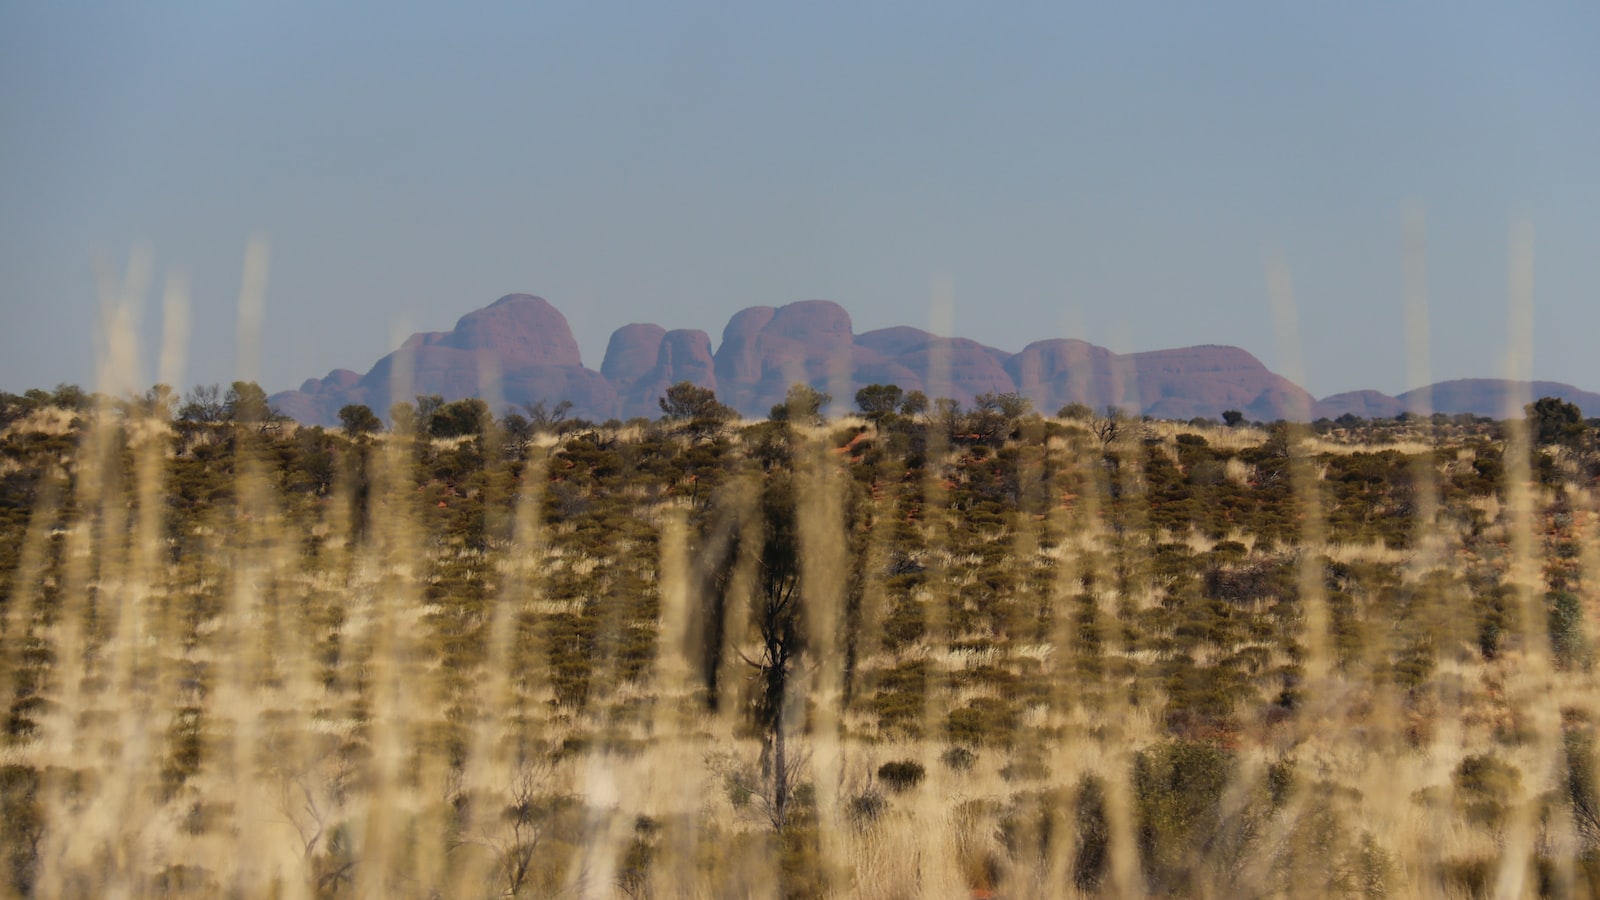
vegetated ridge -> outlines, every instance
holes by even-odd
[[[647,423],[532,422],[467,400],[414,410],[386,432],[369,416],[335,430],[281,422],[240,382],[214,414],[163,389],[126,399],[64,387],[0,399],[0,896],[593,897],[956,898],[1371,897],[1595,896],[1600,890],[1600,686],[1596,674],[1600,432],[1569,403],[1540,397],[1519,420],[1439,415],[1315,428],[1142,420],[1113,411],[1046,416],[1000,401],[911,412],[897,388],[861,391],[858,415],[825,421],[802,386],[769,421],[738,422],[703,389],[674,385],[667,414]]]
[[[276,410],[306,424],[335,425],[340,407],[361,403],[380,413],[412,394],[437,394],[448,400],[484,395],[481,385],[492,384],[505,405],[571,401],[573,414],[596,420],[659,415],[657,401],[668,386],[684,380],[715,391],[721,400],[748,417],[760,417],[784,398],[788,385],[801,381],[841,399],[870,384],[890,384],[967,403],[981,393],[1019,393],[1043,411],[1078,402],[1097,409],[1111,406],[1166,419],[1215,418],[1230,409],[1258,421],[1342,416],[1387,417],[1418,408],[1425,391],[1431,393],[1431,411],[1502,416],[1507,396],[1554,396],[1576,404],[1588,415],[1600,415],[1600,395],[1549,381],[1523,385],[1492,379],[1453,381],[1393,396],[1374,391],[1346,392],[1318,400],[1240,347],[1209,345],[1122,354],[1076,339],[1039,340],[1014,353],[904,325],[855,334],[848,311],[832,301],[816,300],[745,308],[731,317],[714,352],[707,332],[635,323],[614,331],[598,373],[584,366],[565,316],[543,298],[513,293],[462,317],[452,331],[415,334],[363,375],[343,368],[270,398]],[[409,382],[411,388],[395,397],[393,384]]]

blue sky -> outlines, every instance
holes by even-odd
[[[955,332],[1013,351],[1040,337],[1077,336],[1124,351],[1229,342],[1285,369],[1268,305],[1267,260],[1280,255],[1294,277],[1307,386],[1318,396],[1366,386],[1396,393],[1407,384],[1401,243],[1408,203],[1426,211],[1433,378],[1500,375],[1504,360],[1509,236],[1515,220],[1531,221],[1535,235],[1535,376],[1600,389],[1600,4],[970,4],[511,4],[455,15],[434,4],[5,4],[0,23],[0,390],[94,381],[95,257],[120,267],[141,247],[154,267],[143,329],[152,381],[163,277],[186,273],[194,319],[184,385],[234,378],[235,303],[247,240],[261,233],[271,246],[260,381],[275,392],[339,366],[363,371],[408,331],[448,329],[459,316],[510,292],[539,293],[565,312],[593,369],[613,328],[639,320],[719,332],[738,308],[820,297],[843,303],[860,331],[896,324],[929,325],[931,297],[948,292]]]

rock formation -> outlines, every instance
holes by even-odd
[[[661,415],[658,401],[671,385],[685,380],[714,391],[718,388],[710,339],[704,331],[681,329],[665,333],[658,347],[655,365],[626,388],[618,387],[621,403],[621,417],[626,418],[638,417],[655,418]]]
[[[305,423],[335,425],[340,407],[358,402],[385,416],[393,400],[438,393],[448,400],[477,395],[496,400],[501,409],[525,403],[573,401],[573,415],[595,420],[659,416],[657,401],[674,382],[689,381],[717,392],[718,398],[750,418],[763,417],[797,381],[834,394],[836,411],[850,410],[855,390],[876,382],[970,403],[977,394],[1017,392],[1029,398],[1036,410],[1050,415],[1071,402],[1099,410],[1111,405],[1165,419],[1219,418],[1224,410],[1237,409],[1253,420],[1341,416],[1388,417],[1410,408],[1418,392],[1393,397],[1376,391],[1347,392],[1318,401],[1240,348],[1209,345],[1120,355],[1078,339],[1036,341],[1015,353],[902,325],[855,335],[849,313],[832,301],[812,300],[743,309],[730,318],[714,351],[707,332],[643,324],[625,325],[612,334],[599,373],[584,367],[565,316],[541,298],[515,293],[462,317],[451,331],[417,334],[362,375],[342,368],[270,398],[279,411]],[[1589,415],[1600,415],[1600,396],[1549,381],[1522,384],[1481,378],[1431,386],[1431,407],[1440,412],[1503,416],[1508,398],[1554,396],[1577,403]]]
[[[448,400],[471,396],[498,396],[504,407],[545,399],[569,399],[589,416],[607,417],[616,413],[617,392],[601,374],[582,367],[579,350],[564,316],[542,298],[513,293],[461,318],[452,331],[415,334],[351,384],[351,371],[336,370],[324,379],[308,381],[297,390],[270,397],[276,409],[305,423],[335,425],[339,408],[347,404],[364,404],[384,416],[394,401],[420,394],[438,394]]]

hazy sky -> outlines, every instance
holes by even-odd
[[[174,270],[188,274],[193,318],[185,385],[234,378],[236,300],[246,241],[260,232],[271,246],[260,381],[273,392],[341,366],[363,371],[396,344],[397,331],[438,330],[508,292],[539,293],[565,312],[592,369],[614,328],[638,320],[719,333],[736,309],[821,297],[844,304],[860,332],[893,324],[930,325],[930,297],[947,291],[956,332],[1011,351],[1039,338],[1071,335],[1123,350],[1230,342],[1284,370],[1268,304],[1267,261],[1279,253],[1294,277],[1308,386],[1318,396],[1352,388],[1406,389],[1402,246],[1407,203],[1426,210],[1434,378],[1500,375],[1504,359],[1509,235],[1519,217],[1535,229],[1535,376],[1600,387],[1600,4],[1334,3],[1017,5],[919,2],[878,4],[518,3],[469,17],[432,4],[8,3],[0,11],[0,390],[94,381],[95,257],[119,268],[142,246],[154,266],[144,321],[149,361],[160,331],[160,282]]]

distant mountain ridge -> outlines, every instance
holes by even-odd
[[[1335,394],[1318,402],[1318,415],[1335,418],[1348,412],[1366,418],[1395,416],[1402,412],[1426,409],[1434,413],[1479,415],[1501,418],[1527,398],[1554,397],[1577,405],[1587,417],[1600,416],[1600,395],[1564,383],[1540,380],[1528,382],[1481,378],[1444,381],[1393,396],[1370,390]]]
[[[415,334],[363,374],[342,368],[269,398],[278,411],[306,424],[336,425],[338,410],[348,404],[365,404],[382,416],[395,400],[436,393],[449,400],[480,395],[501,405],[571,400],[574,414],[597,420],[659,415],[656,401],[674,382],[689,381],[717,392],[718,398],[749,418],[763,417],[795,381],[829,391],[846,407],[859,387],[879,382],[970,403],[978,394],[1018,392],[1047,414],[1075,401],[1098,409],[1111,405],[1166,419],[1216,418],[1233,408],[1254,420],[1392,416],[1412,408],[1427,392],[1434,412],[1502,416],[1509,396],[1556,396],[1579,405],[1587,416],[1600,415],[1600,395],[1555,382],[1516,383],[1490,379],[1453,380],[1393,397],[1373,390],[1341,393],[1319,401],[1239,347],[1210,345],[1121,354],[1075,339],[1038,340],[1015,353],[902,325],[855,335],[849,314],[833,301],[815,300],[745,308],[730,318],[714,351],[707,332],[645,323],[626,324],[612,334],[599,372],[585,367],[567,321],[553,305],[534,295],[512,294],[460,318],[452,331]]]

